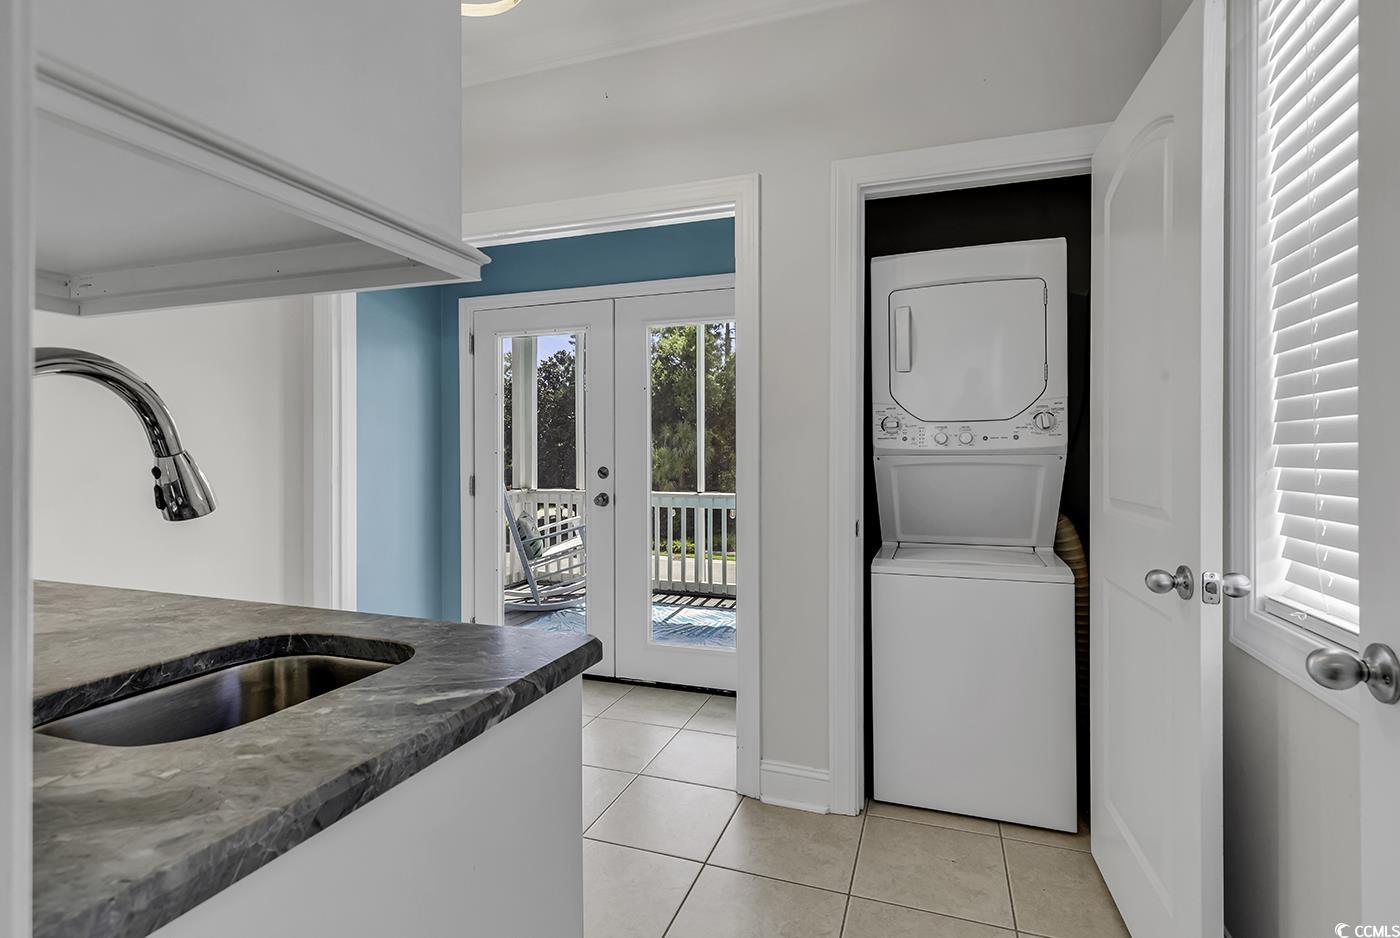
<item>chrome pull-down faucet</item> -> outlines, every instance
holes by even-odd
[[[151,386],[127,368],[102,356],[76,349],[57,347],[35,348],[34,375],[69,374],[93,381],[114,392],[130,406],[142,423],[155,461],[152,473],[155,479],[155,504],[168,521],[181,521],[202,517],[214,511],[216,504],[214,494],[201,470],[183,447],[174,421],[166,405]]]

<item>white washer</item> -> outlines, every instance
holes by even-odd
[[[1077,829],[1073,575],[1052,551],[1067,444],[1065,241],[1054,239],[877,258],[871,263],[873,422],[876,487],[885,544],[872,564],[872,715],[875,799],[1068,831]]]

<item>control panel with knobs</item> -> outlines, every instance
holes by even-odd
[[[874,406],[871,423],[875,447],[909,453],[955,450],[985,450],[992,453],[1007,453],[1024,450],[1030,453],[1044,453],[1066,441],[1066,397],[1040,399],[1013,417],[994,421],[982,421],[963,419],[926,419],[910,412],[895,403],[881,403]]]

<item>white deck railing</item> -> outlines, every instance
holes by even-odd
[[[650,544],[653,591],[704,596],[732,596],[736,595],[736,499],[734,493],[695,493],[651,492]],[[508,495],[517,517],[532,517],[544,522],[586,515],[584,491],[574,489],[511,490]],[[523,572],[508,539],[503,575],[507,585],[523,580]]]

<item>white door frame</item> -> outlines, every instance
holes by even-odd
[[[304,410],[307,462],[305,510],[308,571],[306,602],[317,607],[355,611],[357,604],[357,293],[316,295],[312,302],[308,345],[310,360]]]
[[[735,289],[735,320],[745,350],[739,361],[737,433],[739,446],[737,507],[742,517],[761,518],[760,410],[761,325],[760,309],[760,176],[753,174],[467,214],[463,216],[464,240],[476,245],[524,242],[734,215],[735,271],[729,284]],[[739,530],[739,574],[738,687],[736,711],[738,793],[760,797],[761,571],[761,524],[747,524]],[[459,305],[460,327],[460,418],[465,426],[473,412],[469,320],[473,309],[525,304],[523,300],[547,303],[663,291],[667,284],[729,281],[725,278],[702,278],[514,295],[506,303],[501,296],[463,299]],[[464,518],[473,499],[467,488],[468,467],[474,464],[473,435],[467,426],[461,433],[462,501]],[[468,525],[462,525],[462,609],[471,609],[472,596],[466,594],[474,565]]]
[[[832,209],[829,518],[829,717],[830,803],[832,813],[857,814],[865,806],[863,581],[866,574],[863,545],[864,474],[865,242],[865,202],[871,199],[1088,174],[1093,153],[1109,125],[1099,124],[837,161],[832,164]]]
[[[32,811],[32,593],[30,563],[30,386],[33,364],[30,331],[34,298],[33,210],[31,177],[33,112],[32,107],[33,64],[28,0],[0,0],[0,349],[4,350],[0,363],[0,713],[0,766],[0,924],[0,934],[30,935]]]

